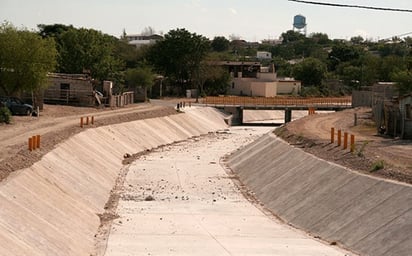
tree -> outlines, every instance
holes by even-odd
[[[305,59],[301,62],[295,65],[293,69],[293,74],[296,79],[301,80],[303,85],[306,86],[320,86],[323,79],[325,78],[327,69],[325,64],[319,60],[314,58],[308,58],[306,59]]]
[[[221,67],[217,66],[210,66],[210,64],[208,70],[207,68],[206,78],[203,84],[203,87],[201,91],[203,91],[205,95],[213,95],[226,94],[229,87],[230,75],[226,70]]]
[[[120,70],[124,69],[124,62],[120,57],[128,54],[120,55],[121,49],[129,50],[127,43],[114,37],[95,30],[82,28],[78,29],[73,27],[72,25],[68,26],[60,24],[46,25],[42,24],[38,26],[40,35],[45,38],[53,38],[57,44],[58,54],[58,63],[57,72],[68,73],[83,73],[84,69],[90,71],[93,78],[95,78],[101,81],[107,79],[116,80]]]
[[[281,34],[282,41],[283,43],[287,43],[299,41],[305,39],[305,35],[302,34],[298,32],[291,30],[288,31]]]
[[[312,33],[309,37],[311,40],[318,44],[323,45],[330,43],[331,40],[329,38],[327,34],[321,33]]]
[[[357,48],[353,46],[345,44],[340,44],[332,46],[332,50],[329,54],[329,58],[343,62],[355,60],[359,58],[360,54],[360,50]]]
[[[149,26],[150,27],[146,27],[142,30],[141,35],[144,36],[150,36],[155,34],[156,33],[154,28],[153,28]]]
[[[65,73],[81,73],[85,70],[90,70],[92,77],[96,78],[101,81],[108,79],[112,79],[116,72],[122,69],[122,62],[117,58],[114,55],[115,46],[118,39],[95,30],[82,28],[80,29],[70,29],[61,34],[60,39],[61,44],[60,46],[59,71]]]
[[[193,33],[191,33],[185,29],[176,29],[168,32],[165,36],[164,40],[158,42],[149,49],[148,56],[148,61],[155,67],[157,71],[175,80],[180,87],[180,89],[184,91],[189,84],[193,82],[193,79],[197,72],[201,62],[205,57],[210,48],[210,44],[208,39],[200,35]]]
[[[130,88],[137,88],[139,87],[144,89],[144,101],[147,101],[147,94],[148,88],[150,88],[153,84],[155,77],[154,73],[153,73],[151,68],[147,66],[142,66],[140,67],[131,69],[127,69],[125,77],[126,83],[129,87]]]
[[[412,72],[410,71],[405,70],[394,73],[392,76],[393,81],[395,81],[400,96],[412,93]]]
[[[361,36],[357,36],[355,37],[351,37],[350,41],[354,44],[361,44],[365,41],[363,37]]]
[[[44,39],[39,35],[24,29],[20,30],[8,23],[3,23],[0,27],[0,89],[7,95],[15,95],[24,92],[33,92],[41,88],[45,83],[47,73],[53,71],[56,65],[57,50],[53,39],[47,38]]]
[[[224,37],[222,36],[218,36],[213,39],[211,43],[211,46],[214,51],[220,52],[227,51],[229,49],[230,41]]]
[[[60,35],[69,30],[75,28],[71,25],[58,24],[48,25],[44,24],[40,24],[37,26],[39,30],[39,34],[44,38],[47,38],[52,37],[56,39],[57,39],[61,36]]]

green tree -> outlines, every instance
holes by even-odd
[[[283,43],[287,43],[299,41],[305,39],[305,35],[302,34],[296,31],[290,30],[287,31],[281,34],[282,41]]]
[[[354,46],[349,45],[345,44],[340,44],[332,46],[332,50],[329,55],[330,59],[333,59],[334,61],[343,62],[355,60],[359,58],[360,54],[360,53],[359,49]]]
[[[399,93],[399,95],[403,95],[410,94],[412,93],[412,73],[411,71],[403,70],[404,71],[399,71],[395,73],[392,74],[392,78],[396,83],[397,88]]]
[[[198,70],[201,62],[206,56],[210,48],[210,44],[208,39],[200,35],[193,33],[191,33],[185,29],[176,29],[168,32],[165,36],[164,40],[158,42],[153,46],[150,49],[148,53],[148,61],[155,67],[157,71],[175,80],[183,91],[193,82],[193,79],[199,71]]]
[[[306,86],[320,86],[321,84],[323,79],[325,78],[327,69],[325,64],[321,61],[317,59],[313,58],[306,58],[301,62],[297,64],[293,67],[293,74],[296,79],[301,80],[303,85]]]
[[[0,89],[7,95],[15,95],[24,92],[34,92],[42,87],[46,78],[47,73],[53,71],[56,65],[56,59],[57,53],[54,41],[53,39],[44,39],[36,33],[24,29],[20,30],[8,23],[3,23],[0,27]]]
[[[228,89],[230,85],[229,83],[230,81],[230,75],[226,70],[221,67],[215,66],[211,66],[209,70],[208,69],[207,77],[203,85],[203,90],[205,95],[215,95],[226,94]]]
[[[39,34],[44,38],[48,38],[50,37],[55,38],[55,40],[59,39],[60,36],[65,32],[71,29],[75,29],[74,28],[72,25],[56,24],[48,25],[44,24],[40,24],[37,26],[39,30]]]
[[[215,36],[211,43],[211,46],[214,51],[221,52],[229,50],[230,42],[229,40],[222,36],[217,36],[216,38]]]
[[[323,45],[329,44],[331,41],[328,36],[327,34],[321,33],[312,33],[309,37],[312,41],[318,44]]]
[[[355,37],[351,37],[350,41],[354,44],[362,44],[364,42],[364,38],[361,36],[357,36]]]
[[[147,92],[148,90],[153,84],[155,77],[154,73],[153,73],[151,68],[147,66],[141,66],[141,67],[129,69],[126,70],[125,79],[126,83],[130,89],[131,88],[135,89],[138,88],[142,88],[144,91],[144,101],[148,101]]]
[[[113,37],[92,29],[70,29],[61,35],[60,57],[59,64],[61,73],[81,73],[85,70],[90,70],[92,77],[96,78],[101,81],[107,79],[111,79],[118,70],[122,69],[122,62],[117,58],[113,54],[115,48],[115,44],[117,39]]]

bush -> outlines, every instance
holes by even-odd
[[[379,160],[372,164],[372,168],[371,166],[370,172],[374,172],[380,170],[384,168],[384,162],[383,160]]]
[[[0,123],[4,123],[9,124],[11,121],[11,117],[12,115],[10,111],[7,107],[1,107],[0,110]]]

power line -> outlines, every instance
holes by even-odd
[[[389,8],[380,7],[366,6],[357,5],[339,4],[334,3],[318,2],[312,1],[294,0],[287,0],[289,1],[307,4],[319,5],[337,7],[356,8],[367,9],[383,11],[387,11],[404,12],[408,12],[412,13],[412,10],[407,9]]]
[[[399,34],[401,35],[396,35],[386,38],[380,40],[388,40],[393,38],[396,37],[400,38],[408,35],[412,34],[412,32],[407,32],[409,33]]]

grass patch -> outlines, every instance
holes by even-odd
[[[375,172],[384,168],[384,162],[383,160],[379,160],[375,162],[374,162],[371,167],[370,172]]]
[[[370,142],[368,141],[364,141],[363,143],[357,152],[357,156],[361,157],[364,156],[364,152],[366,145]]]

